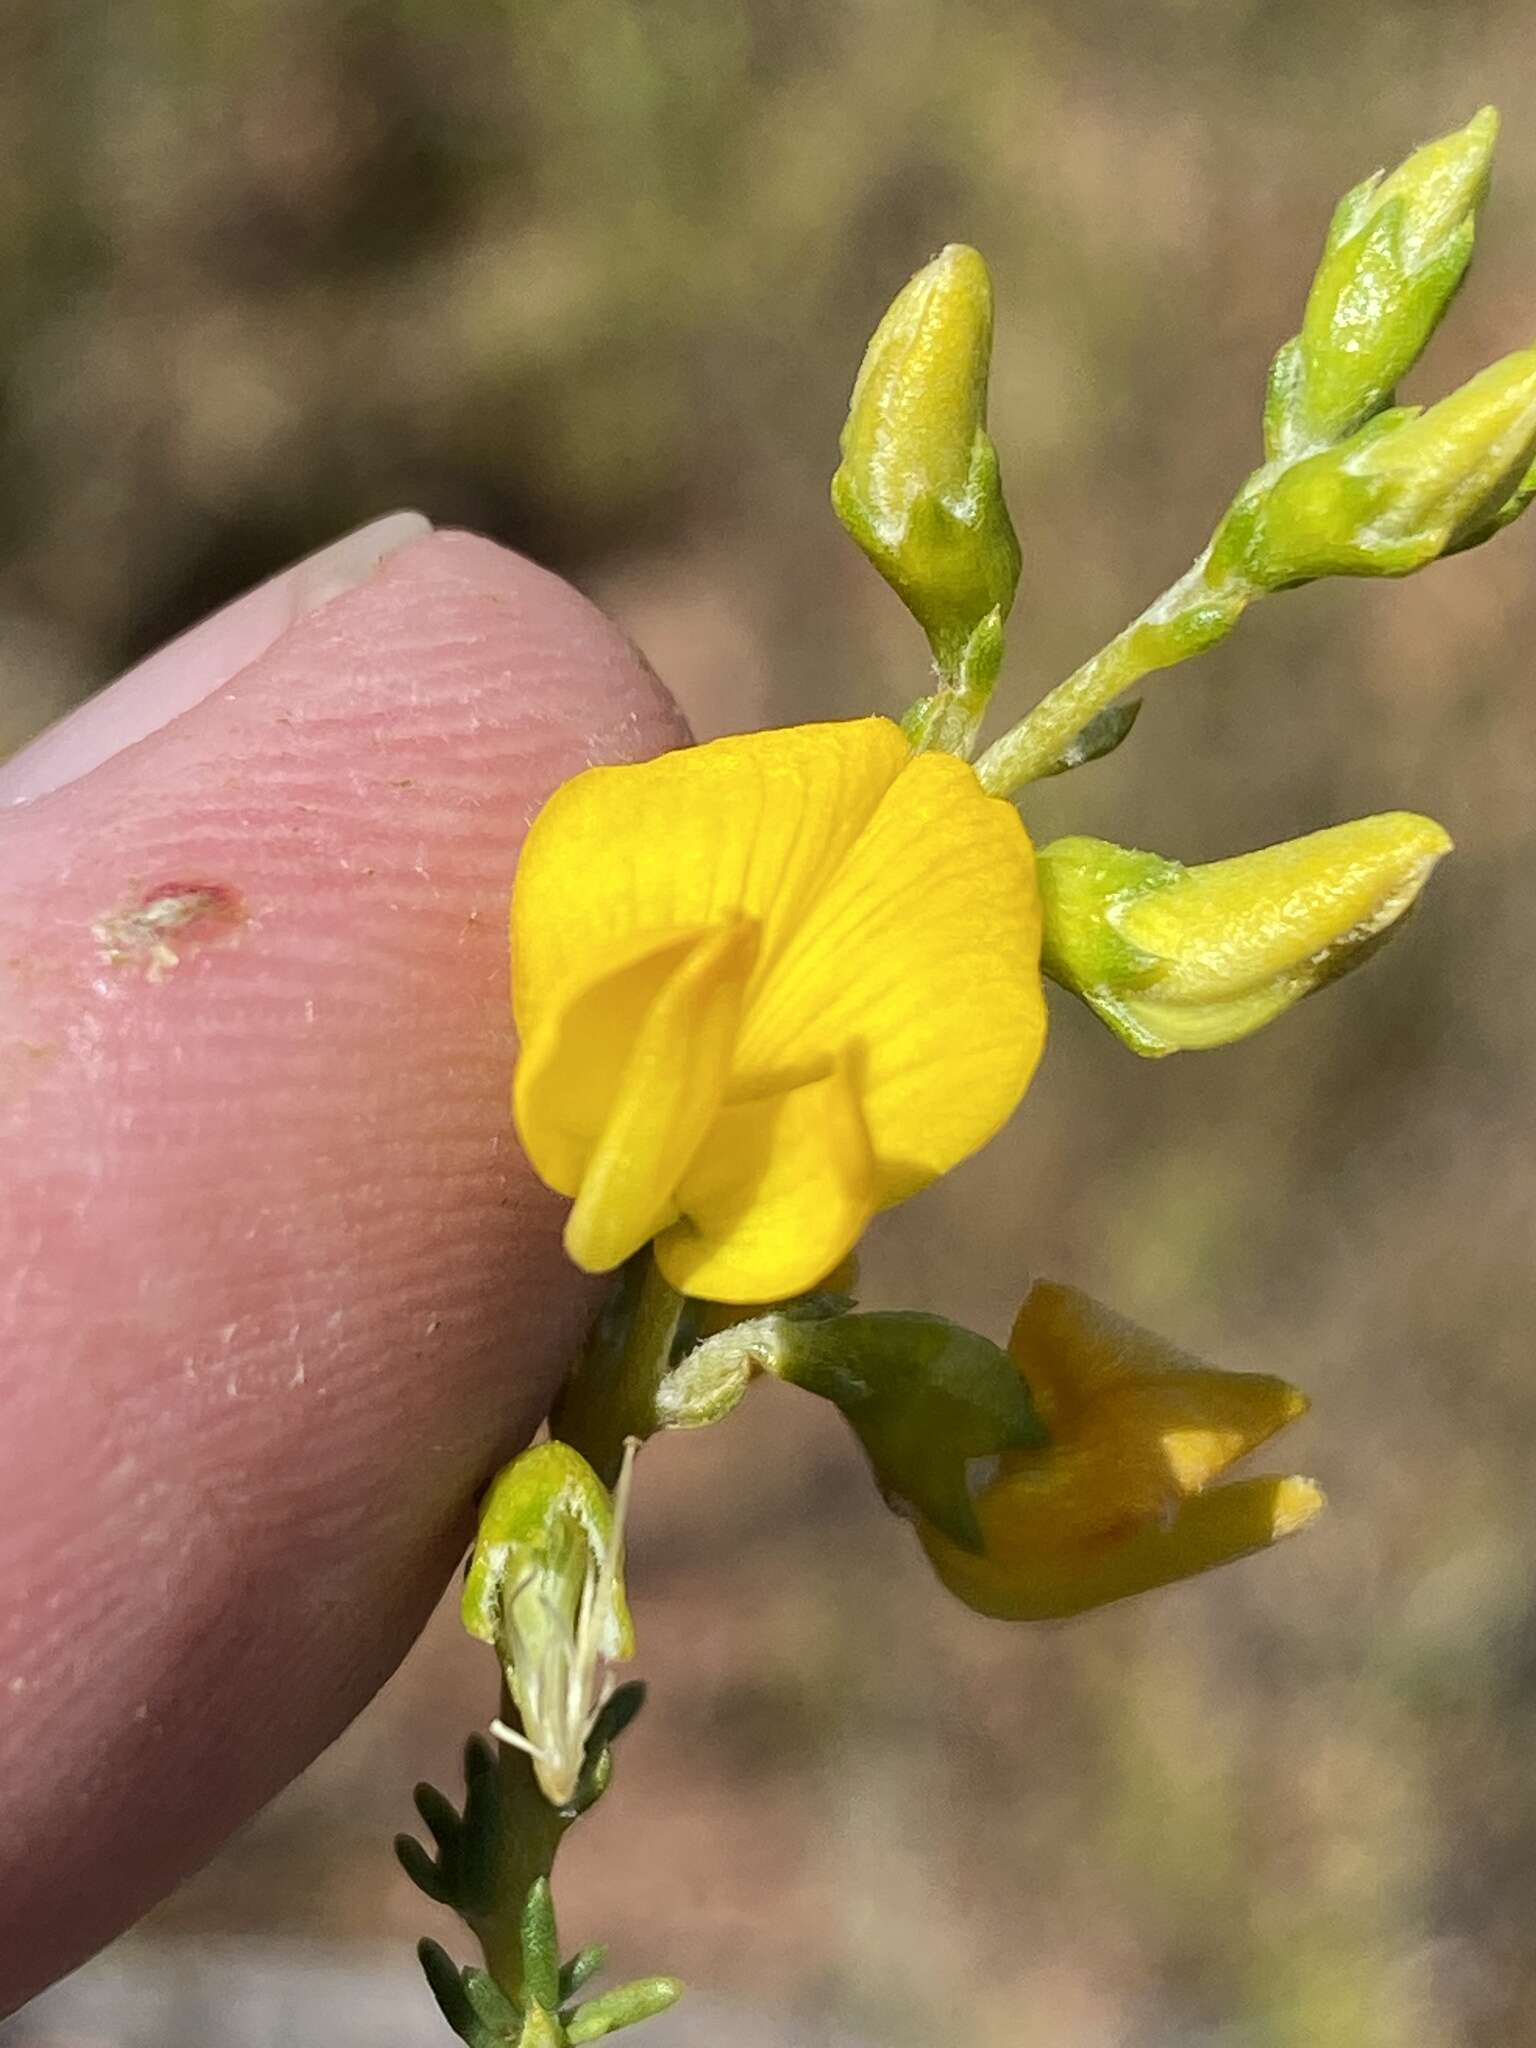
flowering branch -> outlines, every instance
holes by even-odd
[[[976,1612],[1017,1622],[1081,1612],[1266,1550],[1319,1514],[1322,1491],[1299,1473],[1232,1478],[1233,1468],[1306,1411],[1285,1380],[1213,1369],[1069,1286],[1039,1282],[1027,1292],[1006,1348],[932,1313],[857,1309],[852,1255],[871,1221],[958,1165],[1007,1122],[1032,1082],[1046,1039],[1042,975],[1079,998],[1140,1056],[1195,1051],[1245,1038],[1376,953],[1401,925],[1451,841],[1434,820],[1395,811],[1194,867],[1078,835],[1035,851],[1013,794],[1123,744],[1137,716],[1125,689],[1216,644],[1259,596],[1329,575],[1403,575],[1492,537],[1536,496],[1536,350],[1507,357],[1428,410],[1395,405],[1395,390],[1451,301],[1468,264],[1497,122],[1489,111],[1340,202],[1298,332],[1274,357],[1265,412],[1265,453],[1190,571],[970,765],[1001,664],[1021,558],[985,416],[993,315],[990,279],[976,251],[950,246],[901,291],[872,339],[853,392],[832,498],[842,522],[926,633],[936,682],[899,725],[880,717],[730,737],[638,766],[590,769],[553,795],[528,834],[513,895],[514,1120],[532,1167],[571,1203],[564,1243],[574,1263],[614,1284],[540,1442],[509,1463],[487,1491],[463,1593],[464,1626],[496,1651],[501,1713],[466,1749],[463,1807],[422,1785],[415,1799],[436,1851],[402,1836],[401,1864],[480,1941],[485,1967],[461,1967],[428,1941],[421,1962],[446,2021],[470,2048],[560,2048],[601,2038],[669,2006],[681,1986],[652,1976],[582,2000],[603,1951],[562,1956],[549,1880],[564,1833],[600,1800],[643,1689],[615,1678],[636,1647],[625,1573],[625,1526],[638,1448],[658,1430],[713,1426],[767,1378],[829,1403],[856,1433],[883,1499],[909,1522],[941,1582]]]

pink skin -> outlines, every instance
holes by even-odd
[[[400,1659],[462,1551],[476,1488],[536,1423],[594,1301],[560,1254],[562,1206],[533,1181],[509,1130],[505,904],[518,844],[541,799],[589,760],[648,755],[682,738],[675,711],[624,640],[564,584],[484,541],[405,528],[381,569],[296,622],[292,578],[266,588],[164,653],[1,774],[0,929],[0,2013],[87,1955],[159,1898],[344,1728]]]

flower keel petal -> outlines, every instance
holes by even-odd
[[[1225,1485],[1190,1498],[1168,1524],[1149,1522],[1095,1554],[1077,1552],[1003,1561],[966,1552],[927,1525],[920,1528],[921,1538],[938,1575],[950,1591],[975,1610],[999,1619],[1036,1620],[1064,1618],[1183,1579],[1263,1550],[1308,1524],[1324,1506],[1323,1493],[1311,1480],[1299,1477],[1261,1477]]]
[[[682,1219],[659,1239],[655,1254],[664,1276],[681,1291],[741,1304],[788,1296],[810,1288],[847,1255],[878,1206],[873,1156],[846,1054],[824,1075],[784,1091],[724,1108],[678,1193]]]

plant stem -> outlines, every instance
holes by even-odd
[[[608,1488],[616,1484],[627,1438],[647,1439],[656,1429],[655,1394],[669,1366],[685,1298],[666,1281],[649,1250],[632,1262],[623,1277],[617,1318],[601,1316],[591,1340],[551,1416],[551,1434],[580,1451]]]
[[[524,1906],[536,1880],[550,1876],[560,1841],[570,1823],[543,1796],[526,1753],[506,1744],[497,1744],[499,1816],[492,1907],[470,1923],[484,1953],[487,1968],[508,1997],[521,2004],[525,1997],[521,1925]],[[508,1685],[503,1680],[501,1713],[503,1720],[515,1720],[516,1710]]]
[[[1193,566],[1100,652],[1041,700],[1023,721],[993,744],[976,763],[977,776],[988,793],[1004,797],[1048,772],[1079,733],[1120,694],[1146,674],[1199,653],[1229,633],[1255,592],[1243,585],[1207,581],[1208,549]]]

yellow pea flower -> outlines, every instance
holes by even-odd
[[[877,1210],[909,1197],[979,1147],[1006,1121],[1028,1084],[1044,1044],[1045,1012],[1039,974],[1040,916],[1032,848],[1014,808],[984,794],[970,766],[944,753],[913,754],[894,723],[877,718],[730,737],[634,766],[592,768],[557,791],[535,821],[522,854],[512,906],[513,1011],[522,1046],[513,1092],[516,1126],[535,1171],[574,1202],[564,1241],[586,1271],[609,1271],[653,1238],[664,1277],[691,1294],[744,1304],[786,1297],[813,1285],[846,1255]]]
[[[1199,1573],[1266,1547],[1310,1522],[1323,1506],[1322,1492],[1309,1479],[1261,1477],[1211,1487],[1209,1483],[1307,1408],[1305,1397],[1277,1377],[1223,1372],[1205,1366],[1070,1287],[1041,1283],[1031,1291],[1016,1321],[1009,1347],[1052,1440],[1045,1449],[1006,1452],[974,1504],[983,1539],[981,1554],[968,1553],[925,1522],[918,1525],[924,1545],[945,1586],[978,1612],[1009,1619],[1060,1618]]]

